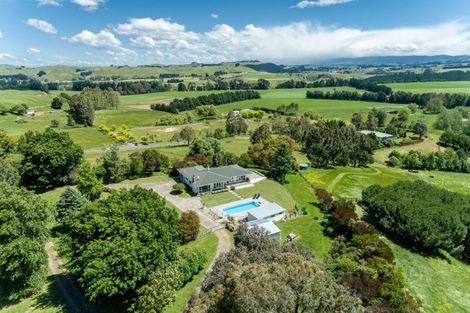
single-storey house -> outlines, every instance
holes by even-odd
[[[282,220],[285,216],[285,209],[280,206],[276,203],[270,203],[268,204],[252,210],[248,211],[247,216],[247,221],[249,222],[259,220],[277,221]]]
[[[384,133],[382,132],[366,130],[361,130],[360,133],[366,135],[373,134],[377,137],[380,142],[382,142],[389,139],[396,139],[397,137],[391,134]]]
[[[184,168],[178,169],[180,181],[187,184],[195,194],[208,193],[225,189],[229,186],[244,183],[249,183],[250,179],[249,176],[251,172],[237,165],[229,165],[227,166],[213,168],[198,166]]]
[[[280,240],[281,231],[280,230],[275,224],[274,222],[269,220],[263,219],[259,220],[257,220],[251,221],[247,223],[248,228],[250,228],[259,227],[267,232],[269,237],[275,240]]]

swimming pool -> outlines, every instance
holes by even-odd
[[[250,201],[252,202],[243,203],[239,204],[229,207],[223,209],[223,213],[227,215],[230,215],[247,211],[258,207],[261,205],[260,202]]]

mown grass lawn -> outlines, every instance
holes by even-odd
[[[403,273],[407,282],[407,286],[417,298],[421,300],[425,312],[430,313],[459,313],[470,312],[470,299],[469,295],[470,287],[470,265],[463,263],[456,259],[450,256],[445,254],[441,257],[435,256],[426,256],[412,251],[388,240],[387,242],[395,254],[397,266]]]
[[[403,170],[394,168],[389,168],[382,166],[373,166],[364,168],[346,167],[338,167],[331,169],[312,169],[304,172],[304,176],[313,186],[325,189],[337,196],[349,198],[360,198],[363,190],[372,185],[377,184],[381,186],[385,186],[393,184],[399,181],[408,181],[418,179],[415,175]]]
[[[281,239],[283,242],[289,233],[295,233],[300,236],[295,240],[304,245],[313,251],[315,255],[322,258],[326,257],[331,246],[331,239],[323,234],[323,228],[320,224],[323,215],[316,205],[317,199],[312,189],[304,179],[299,175],[288,175],[287,180],[288,182],[285,186],[292,196],[298,208],[306,208],[309,214],[276,223],[281,230]],[[313,220],[314,217],[319,217],[318,221]]]

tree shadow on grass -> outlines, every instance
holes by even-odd
[[[62,296],[55,280],[54,275],[47,276],[47,290],[36,297],[36,303],[35,308],[44,310],[52,308],[56,308],[60,312],[69,313],[73,312],[68,309],[64,300]]]

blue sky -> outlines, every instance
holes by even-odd
[[[53,64],[96,65],[111,64],[129,64],[213,62],[253,59],[289,64],[310,63],[327,58],[383,55],[442,54],[470,54],[470,0],[285,0],[279,1],[255,0],[197,0],[163,1],[121,0],[0,0],[0,63],[32,65]]]

